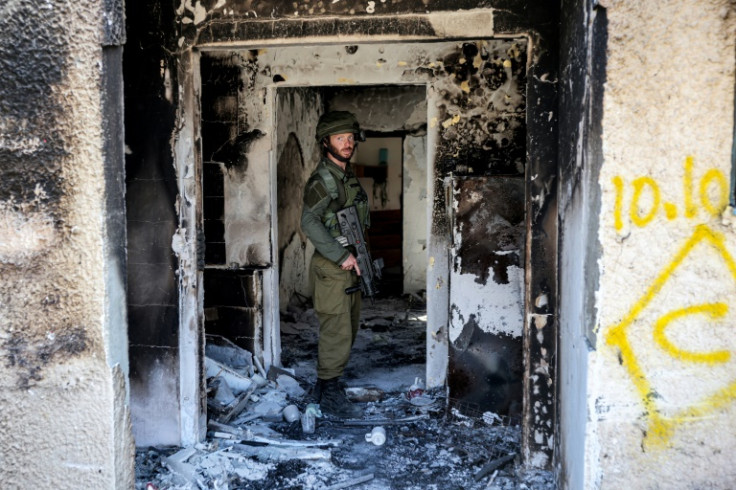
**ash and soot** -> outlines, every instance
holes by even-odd
[[[359,333],[344,378],[347,396],[364,410],[362,419],[348,420],[319,416],[313,433],[306,432],[301,420],[290,417],[294,404],[302,415],[309,410],[309,391],[315,380],[318,322],[310,304],[292,305],[281,315],[283,368],[272,367],[266,374],[257,358],[222,339],[208,338],[208,434],[205,441],[190,448],[164,447],[139,448],[136,459],[136,489],[326,489],[349,488],[372,489],[487,489],[556,489],[552,472],[523,471],[519,463],[521,428],[517,420],[490,412],[481,413],[472,407],[446,397],[445,390],[424,390],[426,315],[423,303],[415,296],[402,299],[382,299],[364,307]],[[385,431],[385,441],[370,434]]]

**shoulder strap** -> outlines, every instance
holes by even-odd
[[[338,191],[337,184],[333,175],[325,166],[320,164],[317,169],[318,174],[320,175],[331,198],[331,199],[335,200],[339,197]]]

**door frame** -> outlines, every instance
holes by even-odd
[[[557,89],[557,53],[549,48],[550,39],[539,33],[540,21],[522,18],[495,28],[493,9],[476,9],[471,12],[474,20],[451,34],[453,20],[467,19],[470,12],[445,12],[447,30],[435,35],[408,35],[399,33],[390,37],[392,43],[433,42],[515,37],[528,38],[526,101],[527,142],[526,183],[527,248],[526,253],[524,364],[525,368],[524,417],[522,428],[523,459],[529,467],[550,468],[553,462],[556,426],[557,326]],[[181,375],[180,379],[181,429],[183,445],[201,440],[206,429],[204,413],[203,324],[201,275],[196,272],[197,234],[201,232],[201,211],[196,208],[202,181],[196,169],[201,161],[201,135],[199,129],[199,76],[198,49],[235,51],[297,44],[302,46],[359,44],[385,41],[385,36],[376,38],[363,34],[333,34],[308,38],[291,38],[226,41],[202,37],[196,49],[189,49],[179,54],[180,99],[177,116],[180,126],[174,136],[174,155],[182,204],[179,208],[180,232],[174,238],[179,244],[180,339]],[[432,239],[427,243],[430,260],[427,279],[428,305],[448,305],[447,287],[431,294],[437,285],[446,284],[450,264],[445,243],[434,239],[438,233],[430,232]],[[428,355],[442,355],[447,360],[447,306],[435,313],[434,326],[428,337]],[[264,292],[278,293],[278,274],[271,273],[264,280]],[[434,196],[440,190],[433,169],[428,169],[427,195]],[[435,162],[436,136],[428,135],[427,162]],[[264,315],[274,321],[274,302],[264,294]],[[304,33],[319,23],[319,19],[303,19],[301,28]],[[417,14],[417,18],[430,23],[436,20],[436,14]],[[352,18],[336,18],[335,23],[347,26],[357,20]],[[428,373],[427,380],[430,385],[440,379],[439,373]],[[429,230],[436,230],[436,223],[428,212]],[[428,107],[428,120],[436,116],[437,108]],[[269,168],[274,169],[276,157],[272,152],[269,158]],[[489,19],[485,27],[479,27],[478,18]],[[268,348],[273,352],[275,345],[272,337]],[[535,335],[544,328],[545,336]]]

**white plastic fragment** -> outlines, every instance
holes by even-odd
[[[277,385],[279,389],[285,392],[292,398],[300,398],[306,394],[304,390],[295,379],[289,376],[283,375],[279,375],[276,380]]]
[[[235,400],[235,397],[232,390],[226,381],[222,377],[218,377],[219,381],[215,390],[214,397],[213,397],[215,401],[224,406],[229,405]]]
[[[249,378],[214,360],[208,357],[205,357],[206,376],[209,378],[218,376],[225,380],[235,395],[246,391],[253,385],[253,381]]]

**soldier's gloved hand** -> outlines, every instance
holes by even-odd
[[[346,247],[349,245],[347,237],[341,235],[337,237],[336,238],[336,239],[341,246]]]

